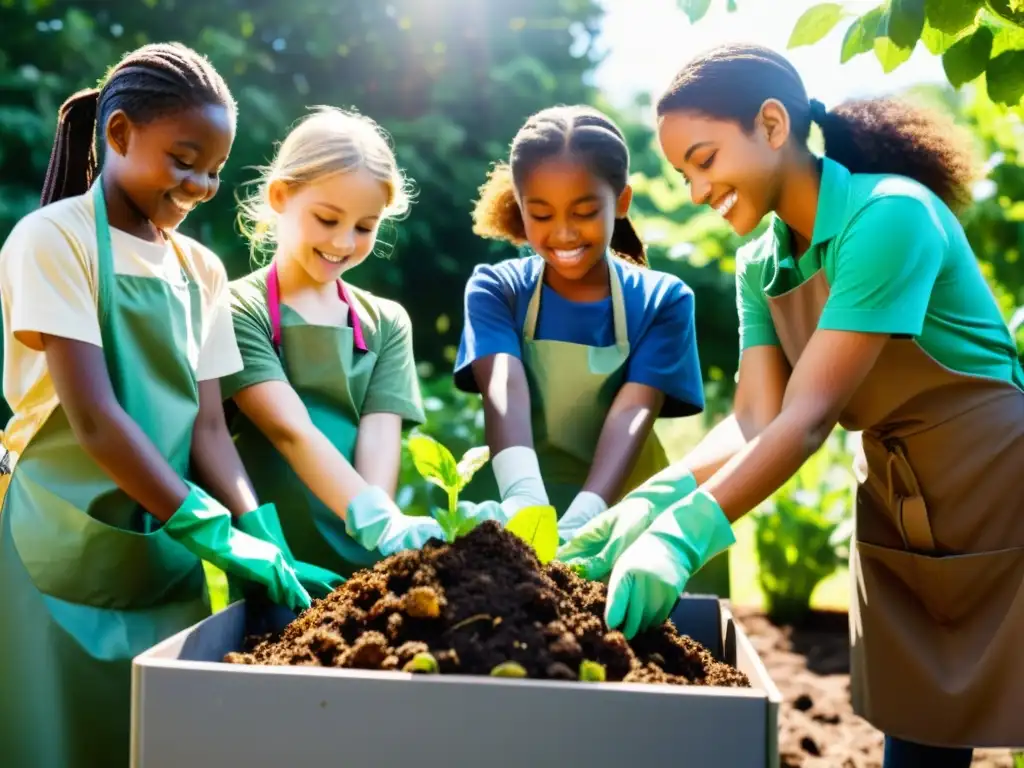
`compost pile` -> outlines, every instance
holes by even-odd
[[[542,566],[526,542],[488,521],[450,544],[431,540],[422,550],[401,552],[359,572],[288,625],[279,636],[261,639],[248,652],[227,654],[226,663],[317,666],[402,671],[436,671],[442,674],[489,675],[493,673],[542,679],[579,680],[582,668],[602,664],[606,681],[737,687],[750,687],[748,678],[731,666],[716,661],[707,650],[667,622],[627,641],[621,632],[608,630],[603,620],[607,587],[582,579],[558,561]]]

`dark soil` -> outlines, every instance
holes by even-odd
[[[619,631],[609,631],[603,621],[606,585],[581,579],[559,562],[542,566],[526,543],[489,521],[451,545],[432,541],[421,550],[400,553],[356,574],[290,624],[278,638],[262,639],[249,652],[227,654],[225,662],[247,664],[322,666],[401,671],[418,653],[432,653],[442,674],[489,675],[496,666],[509,662],[520,664],[529,678],[577,680],[583,660],[602,663],[607,681],[713,686],[750,687],[747,677],[730,666],[715,661],[709,652],[686,635],[680,635],[670,622],[637,636],[629,643]]]
[[[849,634],[847,613],[814,612],[798,625],[776,626],[759,611],[744,607],[732,607],[738,622],[751,641],[784,698],[780,719],[779,742],[782,768],[882,768],[883,737],[877,730],[853,713],[849,697]],[[973,763],[974,768],[1012,768],[1012,758],[1007,750],[977,750]]]

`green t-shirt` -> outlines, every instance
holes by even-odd
[[[413,351],[410,319],[404,308],[399,304],[346,284],[360,321],[367,350],[376,354],[377,358],[360,411],[361,415],[382,412],[399,414],[407,426],[423,424],[425,416]],[[244,366],[242,370],[221,380],[222,395],[226,400],[247,387],[267,381],[288,381],[285,369],[273,345],[271,324],[267,301],[267,268],[263,268],[230,283],[232,317],[236,338]],[[282,323],[286,325],[301,323],[301,318],[286,305],[281,305]]]
[[[816,218],[810,248],[796,261],[791,254],[789,229],[776,215],[762,237],[742,247],[737,255],[737,292],[741,351],[754,346],[779,344],[767,299],[792,290],[823,268],[831,291],[817,326],[822,329],[882,333],[915,338],[925,352],[941,364],[957,372],[1012,382],[1024,390],[1024,376],[1013,340],[961,226],[952,211],[925,186],[904,176],[853,174],[837,162],[824,157]]]

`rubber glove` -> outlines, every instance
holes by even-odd
[[[650,526],[621,556],[615,565],[609,582],[605,619],[610,630],[619,627],[628,640],[638,633],[659,625],[667,619],[691,576],[713,557],[735,542],[735,537],[730,523],[716,501],[707,491],[697,490],[661,514]]]
[[[232,524],[232,517],[229,511],[200,488],[186,481],[191,491],[180,507],[162,527],[167,533],[191,552],[232,576],[266,586],[269,599],[298,612],[307,608],[312,604],[310,597],[279,547],[237,529]]]
[[[512,446],[501,451],[491,459],[491,463],[502,504],[513,514],[524,508],[531,506],[546,506],[550,504],[540,471],[538,458],[535,450],[524,446]]]
[[[696,480],[689,470],[681,464],[665,468],[625,496],[622,501],[596,516],[576,532],[572,539],[559,548],[557,558],[567,564],[581,567],[583,577],[592,580],[602,580],[610,573],[616,561],[622,554],[666,508],[684,498],[698,487]]]
[[[478,524],[487,520],[496,520],[503,528],[518,510],[515,503],[488,501],[478,503],[466,501],[457,502],[457,508],[460,519],[478,519]]]
[[[444,534],[439,524],[432,517],[404,515],[383,489],[371,485],[350,502],[346,520],[346,532],[368,551],[376,549],[386,556],[408,549],[419,549],[431,538],[444,539]]]
[[[573,538],[577,531],[598,515],[606,511],[609,507],[602,497],[589,491],[581,491],[573,500],[568,509],[558,522],[558,530],[560,542],[566,542]]]
[[[258,508],[241,516],[236,521],[236,526],[240,531],[277,546],[283,553],[287,562],[293,569],[304,587],[312,597],[322,598],[333,591],[335,587],[344,582],[344,578],[328,570],[315,565],[297,560],[290,548],[284,535],[276,508],[274,504],[264,504]]]

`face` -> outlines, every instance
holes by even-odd
[[[658,129],[659,140],[665,156],[690,184],[692,201],[697,205],[708,205],[721,214],[739,235],[749,234],[774,207],[778,192],[780,171],[788,128],[784,108],[766,103],[751,132],[747,132],[736,122],[711,118],[693,112],[679,111],[669,113],[660,119]]]
[[[174,230],[195,206],[213,198],[219,188],[221,171],[227,160],[234,139],[235,127],[231,112],[223,105],[207,105],[166,116],[143,124],[133,124],[123,112],[115,112],[108,121],[106,138],[109,149],[104,172],[109,172],[139,213],[162,230]]]
[[[277,214],[276,231],[279,258],[294,259],[315,282],[326,283],[336,281],[342,273],[361,264],[373,250],[381,218],[388,202],[388,187],[363,167],[351,171],[332,174],[314,182],[290,187],[279,181],[271,184],[268,191],[271,206]]]
[[[553,158],[540,164],[529,173],[517,191],[528,240],[531,246],[557,273],[569,280],[581,280],[605,255],[611,240],[615,219],[627,213],[632,193],[628,187],[618,197],[608,183],[598,178],[583,165],[569,158]]]

